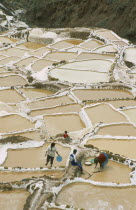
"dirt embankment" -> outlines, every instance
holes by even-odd
[[[24,17],[29,25],[33,26],[53,28],[64,27],[97,27],[110,29],[112,30],[121,36],[130,40],[136,43],[136,0],[96,0],[98,1],[90,0],[39,0],[41,1],[33,0],[11,0],[1,0],[6,3],[6,7],[10,2],[14,8],[22,8],[26,9],[26,13],[25,13]]]

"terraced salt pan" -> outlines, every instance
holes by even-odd
[[[74,62],[66,64],[61,66],[60,68],[65,69],[81,70],[96,71],[106,73],[108,73],[111,67],[112,63],[111,61],[97,60],[89,60],[91,61],[86,61]]]
[[[131,159],[136,159],[136,154],[135,150],[136,146],[136,140],[132,139],[134,140],[122,139],[90,139],[87,143],[88,145],[91,144],[98,148],[100,150],[107,150],[114,153],[115,154],[119,154]]]
[[[19,67],[24,68],[30,64],[32,64],[30,63],[34,61],[38,59],[35,57],[28,57],[30,58],[23,59],[15,64],[16,65]]]
[[[79,112],[81,110],[82,106],[78,104],[70,104],[72,105],[67,105],[61,106],[54,108],[46,109],[42,109],[34,111],[31,111],[30,116],[33,117],[39,115],[49,114],[60,113],[76,112]]]
[[[14,210],[21,209],[19,210],[23,209],[26,202],[27,197],[31,194],[30,193],[26,191],[21,189],[22,190],[19,190],[0,192],[0,203],[1,209],[5,210],[7,209]]]
[[[128,45],[126,42],[120,41],[114,41],[113,43],[122,47]]]
[[[30,42],[26,42],[17,46],[25,49],[29,49],[36,50],[42,47],[45,47],[45,45],[40,43]]]
[[[115,108],[124,107],[131,107],[136,106],[136,100],[117,100],[113,101],[104,101],[108,103],[109,103],[115,107]]]
[[[70,43],[69,43],[66,41],[60,41],[58,42],[54,44],[53,44],[49,46],[58,50],[66,48],[71,47],[74,45]]]
[[[78,90],[74,90],[73,92],[76,96],[78,98],[82,101],[85,100],[96,100],[110,98],[110,99],[117,98],[131,98],[133,97],[132,93],[126,90],[122,90],[110,89],[94,89],[96,90],[91,89],[83,90],[85,89],[82,89]]]
[[[66,129],[67,130],[70,132],[77,131],[82,129],[86,127],[85,126],[81,119],[80,119],[79,115],[69,114],[62,114],[60,115],[44,116],[45,123],[47,131],[48,131],[51,136],[55,136],[59,133],[63,133]]]
[[[13,72],[7,72],[5,73],[0,73],[0,77],[9,76],[14,75],[18,75]]]
[[[96,169],[95,168],[95,164],[91,166],[87,166],[83,165],[83,167],[84,171],[90,173],[91,175],[93,172],[93,175],[88,179],[99,182],[106,182],[123,183],[130,183],[129,174],[130,176],[131,169],[127,166],[120,163],[115,162],[113,161],[109,161],[107,165],[106,165],[102,171],[103,172],[95,173],[94,174],[93,171],[98,171],[99,169],[99,163]],[[82,175],[82,178],[87,178],[88,176],[88,174],[86,173]],[[92,158],[91,157],[87,159],[85,160],[88,161]]]
[[[3,113],[3,112],[6,113],[4,112],[13,113],[12,107],[6,104],[7,103],[0,102],[0,112]]]
[[[37,72],[42,70],[44,68],[48,66],[53,66],[51,65],[55,62],[52,61],[41,59],[37,61],[32,65],[32,69]]]
[[[83,41],[84,40],[72,39],[68,39],[64,41],[70,43],[74,45],[78,45],[82,43]]]
[[[65,204],[73,206],[78,208],[82,208],[86,210],[93,209],[121,209],[121,208],[125,210],[131,209],[135,209],[136,203],[135,195],[136,191],[136,187],[124,188],[120,188],[104,187],[100,187],[94,186],[88,183],[78,182],[80,183],[73,183],[66,186],[62,188],[57,197],[56,202],[60,204]],[[123,198],[128,198],[126,202],[126,199]]]
[[[20,57],[12,56],[11,57],[5,58],[1,60],[0,61],[0,65],[5,65],[11,62],[14,62],[20,59],[18,58]],[[17,55],[17,54],[16,53],[16,55]]]
[[[6,37],[2,36],[4,37],[1,36],[0,38],[0,42],[3,43],[13,43],[19,41],[16,39],[14,39]]]
[[[52,50],[46,47],[33,51],[30,52],[29,50],[29,55],[37,56],[40,57],[44,54],[51,51]]]
[[[136,56],[136,48],[132,47],[130,47],[125,50],[125,55],[124,59],[127,61],[134,63],[136,66],[136,58],[135,60]]]
[[[69,103],[74,102],[67,96],[60,96],[62,97],[51,98],[43,100],[39,100],[29,103],[28,106],[30,109],[35,109],[42,108],[51,107],[63,104],[63,105]]]
[[[67,50],[67,52],[79,52],[77,53],[84,51],[90,51],[84,48],[78,47],[79,46],[75,47],[72,47]]]
[[[93,49],[101,46],[105,44],[104,43],[100,41],[94,40],[88,40],[79,45],[82,47],[92,50]]]
[[[25,100],[24,97],[19,94],[14,90],[0,90],[0,101],[6,103],[18,103],[24,100]]]
[[[94,52],[102,53],[105,52],[111,52],[115,53],[119,51],[111,44],[103,47],[100,47],[94,50]]]
[[[30,139],[36,141],[43,141],[43,139],[41,139],[40,133],[37,131],[33,131],[29,132],[20,132],[19,134],[19,132],[15,134],[4,135],[3,138],[11,136],[18,136],[18,135],[29,138]]]
[[[104,30],[102,31],[98,31],[96,32],[97,34],[102,36],[108,39],[113,40],[117,40],[117,41],[121,39],[119,38],[118,37],[114,35],[115,34],[111,32],[113,31],[108,30]]]
[[[50,71],[50,75],[52,78],[59,79],[61,81],[65,81],[73,83],[91,83],[108,82],[109,80],[109,78],[107,73],[100,73],[96,72],[88,71],[83,70],[83,71],[67,69],[68,70],[64,69],[62,69],[56,68],[58,69],[54,69]]]
[[[109,125],[102,127],[98,130],[97,135],[104,135],[119,136],[136,136],[136,129],[133,125],[129,124],[118,124],[116,125]]]
[[[102,54],[98,53],[100,54],[96,53],[81,53],[77,56],[76,60],[82,61],[83,60],[99,59],[115,59],[115,55],[111,54]]]
[[[72,52],[52,52],[48,54],[43,58],[46,58],[48,60],[59,61],[63,60],[67,61],[74,60],[76,58],[77,54],[78,53]]]
[[[3,182],[7,182],[22,181],[20,180],[25,179],[35,177],[41,177],[45,175],[53,178],[62,178],[64,173],[64,171],[54,170],[56,171],[52,171],[46,170],[48,171],[38,171],[32,172],[34,171],[30,172],[6,172],[0,171],[0,180],[1,184]]]
[[[108,123],[123,122],[128,122],[128,121],[125,116],[122,115],[118,112],[113,109],[107,104],[102,104],[95,106],[85,109],[85,110],[89,117],[92,123],[94,124],[102,122],[108,124]]]
[[[46,159],[45,155],[48,145],[49,147],[49,143],[47,143],[42,146],[43,147],[36,148],[32,148],[16,150],[8,150],[8,153],[7,158],[4,163],[3,166],[14,167],[20,166],[21,167],[28,168],[47,167],[46,165],[45,167]],[[69,147],[65,147],[59,144],[56,144],[57,151],[59,152],[59,153],[63,158],[62,162],[57,162],[55,157],[54,162],[53,166],[56,167],[66,166],[67,161],[71,150]],[[48,165],[50,168],[50,163]],[[31,157],[33,158],[30,158]]]
[[[24,78],[20,76],[12,75],[13,76],[0,77],[0,86],[8,86],[6,87],[15,86],[21,86],[22,84],[22,86],[27,84]]]
[[[4,55],[0,55],[0,59],[4,59],[6,57]]]
[[[20,56],[20,57],[24,56],[24,54],[29,52],[29,51],[22,49],[16,48],[12,47],[14,48],[8,48],[10,49],[0,51],[0,53],[8,56]]]
[[[0,68],[0,73],[7,71],[4,69],[4,68]]]
[[[49,90],[41,89],[31,88],[25,89],[27,88],[23,88],[19,90],[24,93],[27,97],[31,99],[45,97],[49,95],[54,94],[54,92]]]
[[[121,111],[129,118],[132,123],[136,123],[136,108],[134,108],[130,109]]]
[[[3,133],[17,131],[26,130],[24,129],[34,128],[34,124],[30,121],[25,118],[18,115],[7,115],[9,116],[4,116],[0,118],[0,132]]]

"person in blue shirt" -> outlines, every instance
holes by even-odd
[[[70,154],[69,160],[70,158],[71,165],[76,166],[78,166],[79,170],[80,168],[81,173],[83,173],[83,169],[81,163],[80,162],[76,160],[76,155],[77,151],[78,150],[74,149],[72,154]]]

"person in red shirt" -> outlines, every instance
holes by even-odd
[[[99,156],[94,159],[94,163],[96,164],[95,168],[96,168],[98,163],[99,163],[101,168],[105,168],[104,167],[108,162],[108,155],[105,153],[101,153]]]
[[[65,131],[63,136],[65,141],[65,142],[70,143],[72,139],[70,138],[67,131]]]
[[[63,136],[64,138],[68,138],[69,137],[67,131],[65,131]]]

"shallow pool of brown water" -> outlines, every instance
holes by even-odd
[[[120,163],[115,162],[113,161],[109,161],[107,165],[102,170],[102,172],[96,172],[100,170],[99,165],[99,163],[96,169],[94,168],[95,166],[95,164],[91,165],[93,166],[89,166],[83,165],[83,168],[85,172],[86,173],[82,175],[82,178],[88,178],[89,175],[88,176],[87,172],[93,175],[89,177],[90,180],[101,182],[106,182],[123,183],[130,183],[129,174],[130,176],[131,169],[127,166]],[[85,160],[87,161],[93,158],[89,158]],[[96,173],[93,173],[94,172]]]
[[[63,104],[65,104],[73,102],[68,96],[61,96],[63,97],[59,97],[48,99],[42,100],[38,100],[34,102],[29,103],[28,106],[30,109],[35,109],[42,108],[51,107]]]
[[[96,100],[110,98],[108,99],[119,98],[132,98],[133,96],[130,91],[124,90],[120,90],[112,89],[114,90],[108,89],[99,90],[97,89],[98,90],[93,90],[89,89],[85,90],[81,89],[82,90],[75,90],[73,91],[76,96],[81,100]]]
[[[45,143],[44,146],[37,148],[33,148],[14,150],[8,150],[8,153],[7,158],[4,163],[3,166],[14,167],[21,166],[19,167],[30,168],[45,167],[50,167],[50,163],[49,162],[48,166],[45,166],[46,160],[45,154],[48,146],[49,146],[49,143]],[[66,165],[71,149],[70,148],[62,146],[58,144],[56,144],[56,147],[58,152],[62,157],[63,158],[62,162],[57,162],[55,157],[53,165],[55,167],[67,166]]]
[[[44,116],[44,118],[46,126],[47,131],[49,132],[51,136],[54,136],[59,133],[63,133],[66,129],[67,130],[70,132],[77,131],[82,129],[86,127],[85,126],[80,117],[78,116],[80,115],[69,114],[65,114],[67,115],[61,114],[63,115],[50,116],[52,115],[48,116]]]
[[[93,53],[82,53],[78,55],[76,59],[77,60],[82,61],[80,60],[84,60],[99,59],[115,59],[115,55],[111,54],[107,54]]]
[[[136,108],[131,108],[133,109],[124,110],[123,112],[129,119],[132,123],[136,123]]]
[[[4,172],[0,171],[0,182],[7,182],[22,181],[20,180],[25,179],[35,177],[41,177],[45,175],[53,178],[62,178],[64,173],[64,171],[62,171],[56,170],[52,171],[46,170],[48,171],[38,171],[32,172],[34,171],[28,172]]]
[[[42,70],[43,69],[48,66],[53,66],[51,65],[55,62],[46,60],[43,59],[41,59],[37,61],[32,65],[32,69],[37,72]]]
[[[136,159],[136,154],[135,150],[136,146],[136,140],[118,139],[90,139],[87,143],[87,144],[91,144],[98,148],[98,149],[103,150],[107,150],[114,153],[115,154],[119,154],[124,156],[128,158],[135,159]]]
[[[7,116],[1,117],[0,120],[0,132],[3,133],[17,131],[26,130],[24,129],[34,128],[34,124],[30,121],[25,118],[18,115],[9,115]]]
[[[135,209],[136,203],[135,195],[136,193],[136,189],[135,187],[125,188],[120,188],[104,187],[100,187],[94,186],[88,183],[82,183],[78,182],[80,183],[73,183],[66,186],[61,190],[57,197],[56,202],[60,204],[65,204],[73,206],[78,208],[82,208],[86,210],[97,209],[121,209],[126,210],[131,209]]]
[[[26,42],[17,46],[25,49],[31,49],[35,50],[45,46],[44,44],[32,42]]]
[[[42,48],[37,50],[31,51],[29,51],[29,55],[37,56],[40,57],[44,54],[51,51],[52,50],[46,47],[44,47]]]
[[[15,190],[6,192],[0,192],[0,203],[1,209],[6,210],[10,209],[11,210],[21,210],[23,209],[27,198],[30,194],[30,193],[24,190]]]
[[[19,76],[7,76],[5,77],[0,77],[0,86],[8,86],[6,87],[13,86],[21,86],[22,84],[22,86],[27,84],[25,79],[23,77]]]
[[[51,45],[51,47],[57,49],[58,50],[66,48],[73,46],[73,44],[69,43],[68,42],[64,40],[65,41],[61,41],[54,43],[56,44]]]
[[[5,55],[12,56],[18,56],[22,57],[24,54],[30,52],[24,49],[14,48],[15,47],[11,48],[10,48],[6,50],[2,50],[1,53]]]
[[[18,103],[26,99],[14,90],[0,90],[0,101],[4,102],[5,103]]]
[[[104,135],[119,136],[136,136],[136,129],[133,125],[127,124],[120,124],[118,125],[110,125],[102,127],[98,130],[97,135]]]
[[[25,89],[20,89],[27,97],[31,99],[45,97],[49,95],[54,94],[54,92],[52,91],[43,89],[29,88],[28,89],[24,88]]]
[[[65,60],[66,61],[74,60],[76,58],[77,54],[78,53],[70,52],[52,52],[48,54],[44,57],[47,59],[57,61]]]
[[[79,112],[81,110],[82,106],[78,104],[72,104],[70,105],[60,106],[55,108],[45,109],[44,109],[33,111],[30,113],[30,116],[34,117],[34,116],[47,114],[62,113],[75,112]]]
[[[124,116],[110,107],[108,104],[102,104],[100,105],[95,106],[85,109],[85,110],[93,124],[100,123],[100,122],[107,123],[124,122],[128,122],[128,121],[125,116]]]

